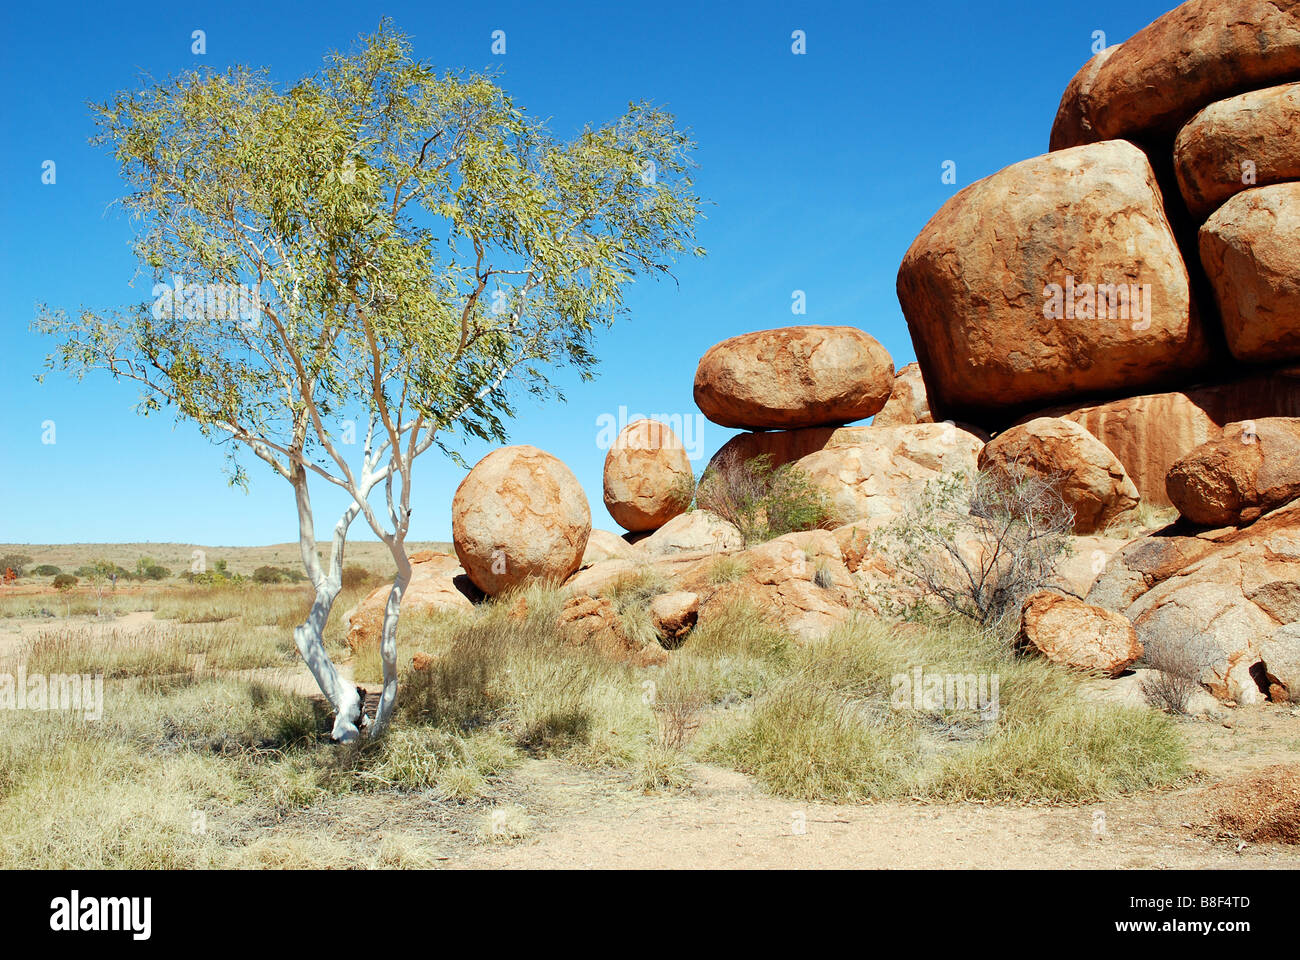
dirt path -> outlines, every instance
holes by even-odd
[[[533,837],[510,845],[482,845],[450,853],[446,866],[478,868],[1129,868],[1300,868],[1300,850],[1276,845],[1246,846],[1239,854],[1233,842],[1217,838],[1203,827],[1203,787],[1080,807],[1042,807],[900,803],[853,806],[795,803],[767,797],[742,774],[700,765],[690,792],[648,798],[628,790],[625,784],[587,774],[553,761],[532,761],[512,778],[518,801],[536,819]],[[800,821],[807,832],[795,833]]]

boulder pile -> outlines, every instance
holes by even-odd
[[[604,462],[604,501],[626,536],[593,530],[583,492],[565,465],[534,447],[508,447],[488,455],[464,479],[452,505],[456,557],[427,562],[430,594],[455,607],[457,570],[487,595],[542,577],[563,584],[566,600],[558,627],[572,640],[645,667],[660,664],[695,631],[738,602],[809,643],[860,610],[917,600],[872,539],[925,483],[953,472],[1020,472],[1049,478],[1073,516],[1074,550],[1047,589],[1031,594],[1020,607],[1018,648],[1075,669],[1131,679],[1134,666],[1195,675],[1215,697],[1242,704],[1300,696],[1300,0],[1191,0],[1087,63],[1064,91],[1046,154],[1018,162],[959,191],[927,223],[902,260],[896,286],[918,361],[898,369],[881,343],[855,327],[806,325],[744,333],[711,346],[697,364],[693,398],[706,418],[740,432],[712,457],[713,466],[767,457],[773,468],[791,464],[826,498],[834,522],[753,545],[728,518],[690,507],[693,474],[681,442],[665,424],[638,419],[620,433]],[[646,623],[659,641],[635,640],[609,590],[633,579],[646,597]],[[962,540],[951,547],[963,556],[982,547]],[[360,608],[383,607],[378,590]]]

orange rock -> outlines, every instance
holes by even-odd
[[[1236,358],[1250,362],[1275,363],[1300,360],[1300,183],[1292,182],[1250,189],[1233,197],[1217,210],[1200,229],[1199,241],[1201,260],[1213,286],[1229,347]]]
[[[1000,428],[1022,411],[1095,393],[1129,391],[1195,373],[1209,366],[1210,353],[1200,321],[1191,311],[1187,270],[1166,216],[1153,170],[1141,150],[1125,141],[1109,141],[1022,161],[963,189],[940,209],[909,248],[898,272],[897,292],[924,375],[933,416]]]
[[[1153,505],[1170,506],[1164,479],[1175,462],[1218,434],[1221,428],[1231,422],[1280,416],[1300,418],[1300,368],[1281,369],[1224,384],[1189,388],[1184,392],[1152,394],[1082,406],[1050,408],[1034,416],[1058,416],[1078,422],[1114,452],[1136,486],[1143,501]]]
[[[569,469],[555,457],[530,445],[502,447],[488,454],[467,474],[457,489],[452,502],[452,532],[455,551],[470,578],[483,592],[492,595],[531,579],[562,581],[579,568],[591,529],[590,511],[582,487]]]
[[[1300,5],[1294,0],[1189,0],[1153,22],[1107,54],[1099,64],[1094,57],[1065,90],[1052,131],[1050,149],[1057,150],[1097,141],[1124,138],[1172,137],[1200,108],[1248,89],[1265,87],[1300,76]]]
[[[1143,647],[1132,624],[1122,615],[1077,599],[1048,591],[1039,591],[1027,597],[1022,606],[1020,631],[1016,640],[1017,649],[1034,651],[1057,663],[1077,669],[1100,672],[1113,677],[1121,673],[1142,655]]]
[[[400,611],[402,615],[415,611],[443,611],[469,613],[475,610],[470,597],[478,594],[454,555],[422,551],[409,556],[413,575],[403,595]],[[377,642],[381,633],[384,614],[391,588],[389,583],[376,588],[344,615],[349,627],[348,643],[354,650],[365,644]]]
[[[1180,131],[1175,144],[1175,171],[1182,196],[1191,212],[1202,220],[1233,196],[1252,187],[1300,179],[1300,83],[1289,83],[1232,97],[1204,108]]]
[[[603,476],[604,502],[615,522],[629,531],[654,531],[683,512],[689,504],[693,474],[689,458],[679,438],[667,425],[647,419],[632,422],[618,434],[606,457]]]
[[[1121,463],[1111,451],[1083,427],[1073,421],[1059,418],[1041,417],[1007,429],[985,445],[979,455],[979,470],[1020,468],[1040,476],[1058,478],[1062,500],[1074,511],[1076,534],[1090,534],[1105,529],[1121,515],[1137,506],[1140,495]]]
[[[730,338],[711,347],[699,362],[694,383],[694,401],[707,418],[723,426],[751,429],[789,429],[840,424],[871,417],[885,405],[893,385],[893,363],[888,353],[875,339],[857,328],[844,326],[797,326],[753,332]]]
[[[872,419],[872,426],[894,426],[933,422],[919,363],[913,362],[906,365],[897,372],[889,399],[879,413]]]
[[[1219,437],[1197,447],[1174,464],[1167,477],[1167,491],[1170,499],[1182,515],[1195,524],[1208,527],[1247,525],[1266,512],[1300,498],[1300,418],[1266,418],[1227,426]]]
[[[641,648],[627,636],[612,600],[604,596],[574,595],[566,599],[557,621],[560,632],[570,644],[589,647],[602,655],[615,660],[626,660],[637,666],[658,666],[667,662],[668,654],[657,642]]]

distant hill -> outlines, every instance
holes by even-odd
[[[202,551],[209,569],[218,560],[225,559],[231,572],[248,575],[262,565],[301,569],[299,545],[294,542],[261,546],[211,546],[181,543],[106,543],[40,544],[0,543],[0,554],[20,554],[30,556],[33,562],[27,568],[43,564],[51,564],[69,572],[85,564],[103,558],[129,570],[134,570],[139,559],[147,555],[177,575],[189,570],[195,550]],[[363,566],[379,575],[387,575],[396,571],[387,547],[378,541],[357,541],[347,544],[344,562]],[[452,545],[447,542],[407,542],[408,555],[424,550],[453,553]],[[330,543],[318,544],[318,551],[327,559]]]

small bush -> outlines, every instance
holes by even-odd
[[[31,572],[33,575],[55,577],[59,576],[62,572],[59,567],[48,564],[43,564],[34,568]]]
[[[367,585],[374,581],[379,580],[377,576],[363,566],[356,564],[347,564],[341,572],[341,584],[343,589],[357,589]]]
[[[743,460],[735,451],[729,451],[705,471],[698,484],[695,496],[697,506],[723,517],[739,529],[747,545],[766,541],[791,532],[834,527],[837,520],[828,498],[804,473],[791,463],[773,469],[769,454]]]
[[[1018,615],[1023,598],[1047,585],[1068,548],[1074,521],[1072,509],[1063,501],[1058,478],[1042,476],[1013,464],[1002,469],[977,473],[973,478],[962,471],[943,474],[927,482],[900,517],[870,538],[871,546],[896,568],[910,587],[918,589],[924,599],[987,626],[1004,624]]]

